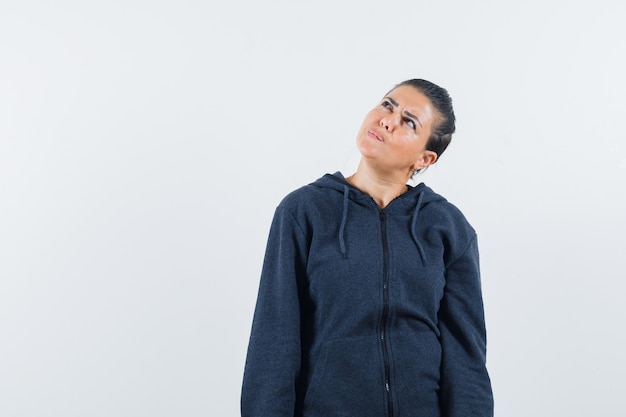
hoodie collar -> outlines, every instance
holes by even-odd
[[[349,212],[350,200],[357,204],[368,205],[373,205],[380,211],[385,211],[392,205],[395,212],[396,208],[407,210],[411,215],[410,233],[413,240],[416,245],[418,253],[423,265],[426,266],[426,257],[421,243],[418,238],[416,230],[419,222],[419,217],[420,209],[431,202],[444,199],[435,193],[428,187],[425,184],[421,183],[414,187],[408,186],[409,190],[396,198],[384,209],[380,209],[372,198],[358,189],[349,184],[340,171],[333,174],[327,174],[315,182],[314,185],[324,188],[329,188],[342,193],[342,209],[340,226],[338,235],[339,247],[341,254],[346,259],[347,253],[345,238],[345,230]]]

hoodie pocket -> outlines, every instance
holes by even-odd
[[[304,401],[304,415],[314,417],[345,416],[364,417],[384,415],[385,406],[384,387],[379,347],[375,337],[344,339],[330,342],[323,346],[314,367]]]

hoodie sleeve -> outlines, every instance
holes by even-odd
[[[439,313],[439,326],[441,333],[442,356],[441,375],[441,399],[442,416],[449,417],[493,417],[493,400],[490,380],[486,367],[486,335],[479,269],[479,258],[476,235],[475,234],[465,252],[449,264],[446,269],[446,283]]]
[[[280,205],[273,219],[268,240],[252,327],[243,379],[241,402],[241,417],[293,417],[296,400],[297,385],[301,364],[300,309],[299,286],[304,279],[305,263],[305,235],[292,215]]]

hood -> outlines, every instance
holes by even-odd
[[[393,210],[398,210],[411,213],[411,235],[418,249],[419,254],[423,264],[426,265],[426,257],[422,246],[417,236],[416,227],[420,211],[425,206],[431,203],[441,201],[445,201],[445,199],[423,183],[421,183],[414,187],[407,185],[409,190],[396,198],[384,209],[378,209],[382,212],[393,204]],[[349,205],[350,201],[357,204],[370,206],[374,205],[378,207],[375,201],[368,195],[348,183],[340,171],[333,174],[327,174],[310,185],[322,188],[330,189],[343,194],[343,203],[338,240],[341,252],[344,258],[346,257],[345,236],[345,227],[349,213]]]
[[[358,204],[365,204],[370,205],[375,202],[371,197],[349,184],[340,171],[333,174],[327,174],[315,181],[311,185],[322,188],[331,189],[343,194],[348,194],[349,199]],[[416,186],[406,185],[410,188],[407,192],[397,197],[393,202],[394,206],[399,205],[408,207],[412,210],[419,200],[422,206],[435,201],[445,201],[444,197],[436,193],[422,182]]]

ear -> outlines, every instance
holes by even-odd
[[[413,170],[421,170],[435,163],[437,159],[437,154],[433,151],[428,150],[424,150],[420,155],[420,156],[413,166]]]

